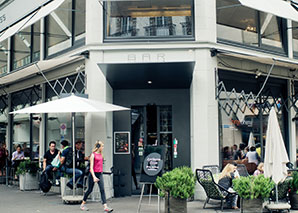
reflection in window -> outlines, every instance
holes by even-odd
[[[76,1],[75,10],[75,40],[78,40],[84,37],[85,35],[85,4],[86,6],[85,0],[78,0]]]
[[[7,39],[2,42],[0,42],[0,75],[3,74],[7,73],[7,69],[8,55],[8,41]]]
[[[260,27],[261,41],[263,45],[267,45],[277,47],[282,48],[282,45],[280,31],[279,27],[280,25],[278,22],[278,21],[277,17],[270,14],[265,13],[261,12],[260,15]]]
[[[65,0],[60,7],[51,13],[47,18],[47,22],[46,26],[47,30],[47,56],[51,55],[66,49],[72,46],[74,42],[84,37],[85,35],[85,0],[78,0],[74,1],[70,0]]]
[[[22,30],[13,36],[13,69],[17,69],[18,68],[26,65],[33,62],[34,61],[39,60],[40,50],[40,24],[38,21],[37,23]],[[33,44],[32,41],[32,36],[33,38]]]
[[[106,17],[106,37],[119,37],[123,38],[128,37],[160,37],[183,36],[192,36],[192,0],[186,0],[181,1],[173,0],[165,0],[163,1],[154,0],[150,1],[124,2],[120,1],[116,2],[112,1],[107,2],[106,6],[107,10]]]
[[[244,7],[240,5],[239,1],[235,0],[217,0],[217,34],[218,38],[229,40],[237,42],[251,45],[258,46],[257,22],[256,17],[256,13],[254,10]]]
[[[249,45],[253,46],[262,47],[268,46],[277,48],[281,49],[283,47],[281,38],[282,26],[281,19],[273,15],[257,11],[243,6],[236,0],[217,0],[217,36],[219,39],[226,40]],[[259,34],[261,39],[259,41]]]
[[[72,21],[71,17],[72,1],[70,0],[65,0],[59,8],[54,11],[48,16],[47,25],[47,37],[48,55],[50,55],[58,52],[71,46],[71,35],[72,37],[71,30]]]
[[[298,23],[296,22],[292,22],[293,34],[293,50],[296,52],[298,52]]]
[[[13,130],[12,151],[14,151],[18,145],[21,145],[23,151],[26,157],[38,158],[37,151],[39,148],[39,131],[40,119],[39,115],[32,114],[31,116],[27,114],[13,114]],[[12,110],[18,110],[24,108],[41,103],[41,90],[36,87],[28,89],[19,92],[13,93],[11,98],[12,104]],[[30,135],[32,132],[32,141],[33,147],[30,147]],[[32,123],[32,127],[30,127],[30,123]],[[32,122],[29,120],[32,119]]]

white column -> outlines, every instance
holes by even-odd
[[[87,1],[86,2],[86,45],[102,43],[103,41],[103,10],[102,6],[99,1],[95,0],[89,0]],[[103,4],[105,3],[101,1],[102,5]]]
[[[112,112],[105,113],[86,113],[85,120],[85,145],[86,155],[90,154],[96,140],[100,140],[104,142],[104,153],[103,151],[105,161],[104,164],[104,171],[109,171],[113,165],[112,132]],[[85,70],[87,77],[87,88],[86,92],[89,96],[90,99],[94,99],[106,102],[112,103],[112,90],[107,82],[105,77],[97,65],[97,61],[99,61],[102,57],[102,52],[90,52],[89,58],[85,62]],[[106,197],[109,198],[113,196],[113,183],[112,179],[108,176],[104,176],[105,187]]]
[[[218,125],[218,104],[215,98],[215,69],[217,64],[216,57],[210,57],[210,50],[206,49],[207,50],[196,50],[196,64],[194,70],[191,90],[191,166],[193,170],[200,168],[204,165],[219,165],[219,148]],[[203,189],[197,186],[195,194],[195,199],[202,198],[205,196]]]
[[[291,108],[288,112],[288,117],[289,135],[289,159],[292,164],[296,167],[296,129],[296,122],[291,119],[294,118],[296,114],[296,113],[293,107],[291,107]],[[288,80],[288,97],[294,97],[293,95],[294,91],[292,89],[291,80]],[[291,104],[290,102],[289,104]]]
[[[293,30],[292,32],[292,22],[291,20],[287,20],[287,24],[288,30],[287,30],[288,50],[288,56],[289,58],[293,58],[293,47],[292,34]]]
[[[196,0],[194,1],[195,29],[195,37],[196,41],[207,42],[212,42],[216,43],[217,38],[216,29],[216,0]]]

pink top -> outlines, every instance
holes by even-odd
[[[97,153],[93,152],[94,158],[94,163],[93,168],[94,172],[103,172],[103,158],[101,154],[99,153]]]

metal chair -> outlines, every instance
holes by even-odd
[[[196,176],[198,181],[202,187],[203,187],[207,197],[203,207],[205,209],[206,204],[208,203],[210,199],[219,200],[221,201],[221,211],[223,211],[223,201],[229,196],[233,196],[237,193],[232,193],[228,191],[219,185],[215,183],[212,174],[210,170],[202,169],[196,169]]]
[[[217,165],[206,165],[201,168],[204,169],[210,170],[213,175],[215,174],[219,174],[220,172],[219,166]]]

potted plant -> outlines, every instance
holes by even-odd
[[[241,212],[262,212],[262,210],[263,206],[262,206],[264,198],[269,198],[271,192],[274,187],[274,183],[269,179],[271,178],[265,178],[263,174],[260,175],[256,176],[254,176],[242,177],[234,179],[233,182],[233,188],[241,198]]]
[[[21,162],[17,168],[16,175],[20,176],[19,177],[19,184],[20,190],[30,190],[39,189],[38,179],[37,172],[39,168],[38,166],[38,162],[33,162],[29,160],[24,160],[26,161]]]
[[[293,172],[291,176],[292,178],[290,184],[290,190],[289,195],[291,207],[293,209],[298,209],[298,172],[296,171],[294,172]]]
[[[187,212],[187,204],[186,200],[194,195],[195,183],[195,178],[191,168],[183,166],[185,167],[180,167],[176,168],[171,171],[164,173],[161,177],[157,177],[155,185],[160,191],[160,196],[166,197],[165,202],[165,212],[169,211],[173,213],[177,212],[182,213]]]

